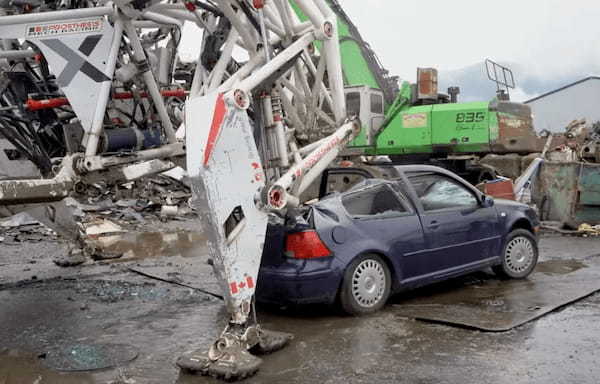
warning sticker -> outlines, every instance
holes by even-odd
[[[27,33],[26,37],[32,38],[33,37],[37,38],[42,37],[56,36],[68,34],[72,34],[96,32],[100,32],[103,28],[104,18],[97,18],[95,19],[62,22],[58,22],[43,24],[35,24],[27,26]]]
[[[415,128],[426,127],[427,125],[427,114],[423,113],[417,113],[413,114],[407,114],[403,115],[402,120],[403,118],[403,127],[406,128]]]

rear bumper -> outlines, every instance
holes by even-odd
[[[258,277],[258,282],[256,290],[256,297],[257,301],[263,303],[283,305],[296,304],[333,304],[336,298],[337,292],[341,279],[336,273],[330,270],[308,273],[285,274],[273,269],[261,268]]]

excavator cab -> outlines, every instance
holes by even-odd
[[[349,116],[358,116],[361,122],[361,132],[355,140],[353,145],[373,145],[375,141],[375,134],[383,124],[385,119],[384,108],[385,110],[383,91],[366,86],[351,86],[345,88],[345,92],[347,112]]]

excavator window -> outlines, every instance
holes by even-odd
[[[346,94],[346,101],[347,111],[350,116],[360,116],[360,102],[361,97],[359,92],[350,92]]]
[[[374,93],[370,95],[371,112],[377,114],[382,114],[384,113],[383,102],[383,96],[379,94],[374,94]]]

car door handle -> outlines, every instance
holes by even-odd
[[[428,228],[432,229],[436,229],[441,225],[437,222],[439,221],[434,220],[432,221],[428,224]]]

